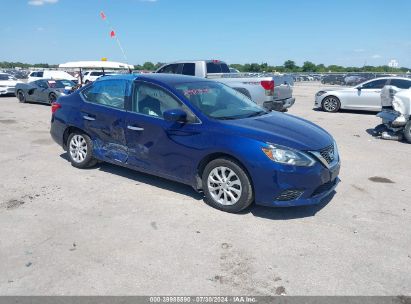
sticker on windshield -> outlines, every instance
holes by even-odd
[[[186,95],[190,96],[195,95],[205,94],[209,92],[209,89],[208,88],[205,88],[201,89],[191,89],[185,90],[183,91],[184,95]]]

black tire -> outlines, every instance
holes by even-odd
[[[411,121],[408,121],[408,122],[405,126],[403,131],[405,140],[409,143],[411,143]]]
[[[98,161],[92,156],[93,146],[92,142],[90,138],[87,134],[80,132],[74,132],[69,135],[67,142],[67,151],[68,157],[73,167],[80,168],[80,169],[89,168],[97,164]],[[75,152],[76,145],[81,147],[77,150],[77,154],[78,158],[76,158],[76,150]],[[76,139],[79,144],[75,144]],[[80,142],[79,139],[81,138],[83,139]],[[84,147],[86,152],[84,154]],[[78,150],[82,150],[83,152],[81,152]],[[72,138],[76,137],[75,139]],[[73,143],[72,140],[73,139]]]
[[[321,104],[322,110],[326,112],[334,113],[339,111],[341,106],[340,100],[335,96],[328,96],[324,98]]]
[[[254,201],[254,192],[251,184],[251,180],[242,166],[235,161],[229,158],[220,158],[211,161],[206,166],[202,175],[202,184],[205,197],[206,203],[215,208],[227,212],[236,213],[248,207]],[[212,189],[209,188],[208,180],[215,177],[214,172],[220,172],[221,176],[227,173],[233,172],[235,174],[224,181],[226,182],[210,182],[210,187],[219,188],[219,193],[211,193]],[[223,195],[220,194],[221,200],[225,200],[228,204],[224,204],[216,200],[215,197],[223,191]],[[227,193],[230,192],[231,196]],[[233,201],[233,197],[236,199]]]
[[[25,103],[26,101],[25,95],[24,94],[22,90],[18,90],[16,94],[17,97],[20,103]]]
[[[57,95],[55,93],[51,92],[49,95],[49,99],[48,97],[49,101],[48,99],[50,106],[54,101],[55,103],[57,99]]]

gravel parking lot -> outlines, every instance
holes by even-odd
[[[61,148],[53,142],[49,134],[50,106],[37,104],[20,104],[15,97],[0,97],[0,294],[7,295],[225,295],[281,295],[411,295],[411,205],[410,172],[407,164],[411,151],[411,144],[373,138],[366,131],[379,123],[375,113],[347,112],[331,114],[313,110],[314,93],[322,86],[317,83],[297,83],[295,89],[296,103],[289,113],[309,119],[327,129],[337,140],[342,160],[341,181],[335,194],[319,206],[278,209],[254,206],[241,214],[234,215],[215,210],[204,203],[201,196],[190,187],[105,163],[90,170],[78,170],[71,166]]]

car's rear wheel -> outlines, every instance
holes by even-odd
[[[327,112],[338,112],[341,106],[340,100],[336,97],[334,96],[327,96],[322,102],[322,109]]]
[[[54,93],[50,93],[49,96],[49,102],[50,106],[54,101],[55,103],[57,99],[57,95]]]
[[[411,121],[409,121],[405,126],[403,131],[405,140],[409,143],[411,143]]]
[[[248,207],[252,203],[254,198],[252,185],[250,179],[244,169],[234,160],[227,158],[219,158],[208,163],[204,170],[202,177],[202,183],[207,203],[213,207],[223,211],[234,213],[238,212]]]
[[[97,160],[93,158],[92,153],[93,146],[91,140],[88,135],[79,132],[75,132],[70,134],[68,138],[67,145],[68,154],[70,162],[74,167],[81,168],[86,168],[94,166],[97,162]]]
[[[25,103],[26,99],[24,94],[23,91],[19,90],[18,92],[17,90],[17,97],[19,101],[19,102],[24,103]]]

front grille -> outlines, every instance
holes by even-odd
[[[330,181],[321,185],[315,189],[316,190],[312,193],[311,197],[313,197],[322,193],[325,192],[329,191],[335,184],[337,180],[337,179],[332,180],[334,181]]]
[[[275,198],[276,201],[289,201],[294,200],[300,197],[303,192],[303,190],[293,189],[282,191],[280,195]]]
[[[334,145],[331,145],[327,147],[320,150],[319,152],[321,155],[326,161],[329,165],[334,159]]]

